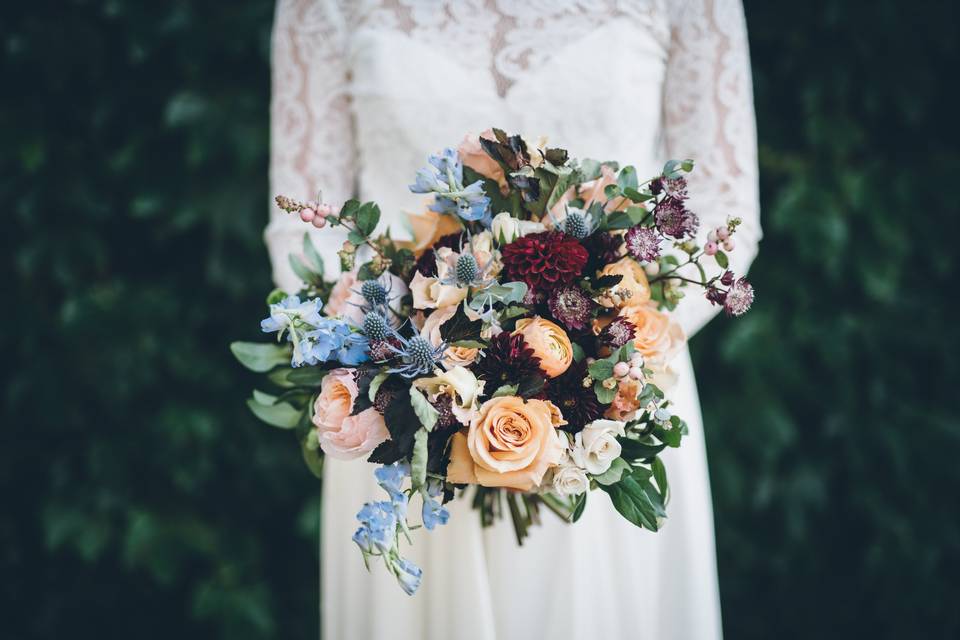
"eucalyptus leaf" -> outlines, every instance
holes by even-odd
[[[494,391],[491,397],[513,396],[517,395],[518,385],[502,385]]]
[[[439,415],[437,410],[433,407],[422,393],[412,385],[409,389],[412,408],[426,431],[431,431],[436,423]]]
[[[242,365],[251,370],[260,373],[267,372],[279,365],[290,364],[292,347],[288,344],[255,343],[247,342],[232,342],[230,348],[232,353]]]
[[[372,403],[375,401],[376,395],[380,387],[389,376],[388,372],[380,372],[372,379],[369,387],[368,396],[370,402]]]
[[[631,467],[629,463],[620,456],[612,461],[611,465],[605,473],[593,476],[593,480],[602,485],[610,485],[620,481],[624,473],[629,473]]]
[[[617,389],[608,389],[602,385],[600,381],[596,381],[594,385],[594,390],[598,400],[602,404],[608,404],[612,403],[617,393]]]
[[[261,420],[266,423],[279,428],[289,429],[297,426],[302,413],[287,403],[281,403],[269,405],[262,404],[257,400],[252,398],[247,400],[247,404],[251,411]]]
[[[602,359],[595,361],[588,366],[588,372],[596,381],[600,382],[613,376],[614,368],[614,363],[606,359]]]
[[[411,458],[411,486],[414,491],[418,490],[426,483],[426,472],[428,457],[428,430],[424,428],[418,429],[414,435],[414,441],[413,452]]]
[[[621,191],[622,191],[628,188],[636,190],[638,187],[638,179],[636,169],[632,166],[624,166],[621,170],[617,177],[617,184]]]

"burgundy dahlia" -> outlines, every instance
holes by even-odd
[[[483,351],[483,356],[475,366],[477,375],[487,381],[486,387],[487,393],[493,393],[499,386],[506,385],[519,384],[524,380],[534,376],[543,376],[540,366],[540,359],[534,353],[533,349],[528,346],[522,335],[511,335],[505,331],[492,338],[490,346]]]
[[[744,278],[740,278],[731,286],[727,292],[724,304],[724,308],[727,314],[733,316],[740,316],[747,312],[750,308],[754,300],[754,291],[752,285]]]
[[[638,225],[630,228],[625,235],[625,243],[628,251],[633,257],[642,262],[652,262],[657,260],[660,256],[660,237],[655,229],[648,227],[643,227]]]
[[[586,425],[603,416],[604,408],[598,401],[592,386],[584,387],[583,380],[589,376],[585,359],[573,364],[560,376],[551,380],[547,392],[548,399],[559,408],[562,415],[567,424],[559,428],[574,433],[581,431]]]
[[[589,258],[585,272],[591,274],[595,273],[607,265],[617,261],[622,257],[622,250],[624,243],[623,235],[615,235],[603,232],[593,234],[585,239],[583,243],[589,254]]]
[[[585,248],[574,238],[558,231],[546,231],[523,236],[506,245],[502,250],[502,259],[506,276],[509,280],[525,282],[533,291],[550,291],[555,288],[568,284],[581,274],[589,256]]]
[[[671,198],[665,198],[654,208],[654,218],[657,228],[664,234],[677,239],[682,239],[695,234],[699,225],[699,219],[695,214],[686,209],[683,203],[679,200]]]
[[[596,304],[578,285],[567,285],[553,290],[548,301],[548,305],[552,315],[569,329],[581,330],[587,327]]]
[[[599,341],[603,344],[614,349],[622,347],[634,338],[636,326],[626,318],[616,318],[601,331],[598,337]]]

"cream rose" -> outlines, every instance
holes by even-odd
[[[620,456],[622,448],[616,437],[625,435],[625,423],[619,421],[600,419],[589,424],[580,432],[576,434],[573,448],[569,454],[575,464],[591,475],[600,475],[609,469],[613,461]]]
[[[577,465],[567,462],[563,463],[554,470],[552,481],[552,486],[553,490],[556,494],[564,497],[582,494],[589,489],[589,479],[585,471]]]
[[[509,212],[502,212],[493,217],[491,231],[494,239],[499,243],[507,244],[520,237],[533,233],[545,231],[546,227],[542,223],[531,221],[525,221],[512,217]]]
[[[648,279],[642,266],[631,257],[625,257],[616,262],[606,265],[600,272],[600,276],[613,275],[619,275],[623,277],[617,285],[608,290],[608,295],[602,297],[598,300],[603,306],[621,308],[621,307],[638,305],[647,303],[650,299],[651,294]]]
[[[331,371],[325,376],[321,384],[320,393],[315,401],[313,422],[316,427],[321,450],[333,458],[347,460],[364,456],[389,437],[383,418],[375,409],[370,408],[354,416],[350,415],[359,392],[354,376],[354,369],[340,368]]]
[[[473,373],[464,367],[456,366],[445,372],[437,370],[434,377],[420,378],[414,381],[413,386],[425,392],[429,400],[433,402],[442,395],[450,395],[451,403],[451,409],[454,415],[461,424],[468,425],[475,414],[477,409],[479,395],[483,392],[485,382],[477,379]]]
[[[439,278],[423,276],[419,271],[414,276],[410,285],[410,289],[413,295],[413,305],[415,309],[433,309],[454,306],[460,303],[468,294],[467,288],[441,284]]]
[[[441,326],[456,314],[458,306],[448,306],[432,312],[423,323],[420,331],[422,336],[426,337],[434,347],[438,347],[443,341],[441,333]],[[479,352],[477,348],[450,346],[444,352],[443,360],[446,365],[453,366],[465,366],[474,362]]]
[[[460,432],[454,435],[451,445],[451,459],[447,471],[448,480],[455,483],[472,483],[492,487],[503,487],[527,491],[539,486],[547,470],[557,465],[563,457],[567,442],[557,430],[553,420],[553,411],[547,402],[539,400],[525,400],[515,396],[504,396],[490,399],[482,405],[472,420],[466,434]]]
[[[509,187],[503,170],[499,163],[486,153],[479,141],[480,137],[490,140],[496,140],[492,130],[488,129],[480,134],[480,136],[467,135],[458,148],[458,156],[463,164],[485,177],[497,182],[502,193],[507,193]]]
[[[521,334],[528,345],[540,359],[540,367],[548,377],[553,378],[559,376],[568,369],[573,360],[573,349],[569,338],[564,330],[555,323],[537,316],[533,318],[527,318],[517,321],[514,335]]]

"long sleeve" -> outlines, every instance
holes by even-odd
[[[274,195],[281,194],[300,200],[315,200],[322,189],[323,200],[337,207],[352,195],[354,188],[355,156],[348,88],[348,74],[345,53],[345,30],[341,14],[332,2],[312,0],[278,0],[272,39],[272,92],[271,109],[270,220],[265,233],[276,285],[291,292],[299,288],[299,282],[289,265],[288,254],[301,254],[303,233],[309,230],[325,261],[326,276],[331,277],[338,272],[337,252],[346,236],[341,230],[326,228],[319,230],[280,210],[273,202]]]
[[[663,102],[663,117],[666,151],[669,158],[694,158],[697,166],[689,177],[690,209],[698,214],[701,222],[698,240],[702,245],[709,230],[725,222],[728,216],[740,217],[743,222],[734,236],[735,250],[729,254],[731,269],[739,276],[744,275],[756,255],[761,234],[759,216],[756,132],[752,85],[746,27],[741,0],[690,0],[671,4],[671,39]],[[688,336],[692,336],[718,312],[719,308],[709,303],[702,293],[691,291],[678,307],[679,320]]]

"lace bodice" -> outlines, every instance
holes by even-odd
[[[741,0],[461,0],[444,2],[439,0],[279,0],[273,42],[271,192],[311,199],[322,189],[324,200],[336,205],[352,196],[378,200],[396,235],[402,235],[401,211],[421,208],[420,198],[405,190],[428,153],[459,142],[464,133],[496,126],[533,138],[548,133],[551,144],[567,148],[576,156],[619,160],[653,176],[665,158],[695,157],[698,166],[691,179],[691,208],[701,215],[703,233],[732,214],[744,218],[731,263],[738,272],[746,271],[759,239],[755,131],[748,49]],[[297,251],[305,226],[274,209],[267,234],[278,285],[296,288],[285,254]],[[713,314],[714,310],[697,294],[682,304],[681,322],[691,335]],[[318,240],[328,256],[328,271],[334,271],[340,236],[326,229]]]

